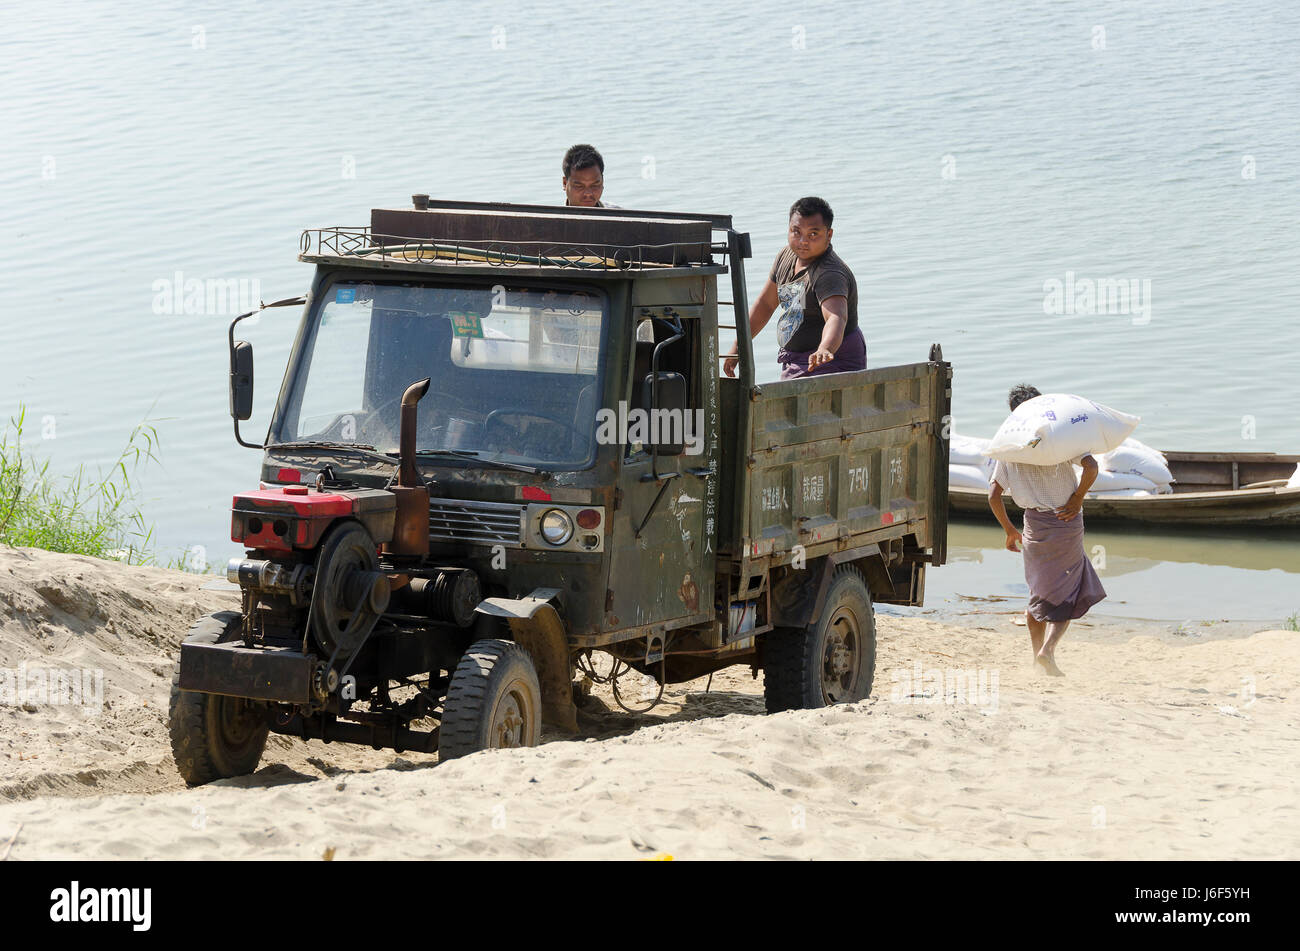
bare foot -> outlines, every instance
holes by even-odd
[[[1040,653],[1036,657],[1036,663],[1051,676],[1064,677],[1064,674],[1055,663],[1054,659],[1050,654]]]

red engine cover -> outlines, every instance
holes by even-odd
[[[233,497],[231,539],[247,548],[283,551],[314,548],[327,529],[339,518],[356,518],[367,528],[378,545],[392,539],[397,499],[392,492],[381,489],[360,488],[335,491],[320,491],[304,485],[288,485],[247,492]]]
[[[310,517],[328,516],[332,517],[353,514],[355,501],[351,495],[339,492],[320,492],[305,486],[291,485],[248,492],[235,496],[231,508],[240,508],[242,503],[264,511],[287,513]]]

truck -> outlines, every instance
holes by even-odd
[[[191,786],[256,770],[269,734],[439,754],[440,762],[486,749],[536,745],[543,730],[577,732],[578,674],[609,662],[609,677],[634,670],[663,689],[738,664],[762,676],[769,713],[868,698],[876,669],[875,604],[920,605],[927,568],[945,562],[951,366],[933,344],[925,362],[756,384],[744,268],[751,240],[723,215],[445,201],[416,195],[410,208],[373,209],[369,225],[303,231],[299,260],[316,268],[308,294],[239,315],[230,325],[230,409],[237,443],[262,452],[259,487],[233,497],[230,538],[245,550],[225,570],[239,591],[240,608],[199,619],[180,645],[170,694],[169,731],[176,767]],[[253,416],[253,346],[235,337],[241,320],[276,305],[303,306],[301,318],[266,435],[249,441],[239,427]],[[735,333],[737,376],[722,374],[721,332]]]

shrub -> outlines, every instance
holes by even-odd
[[[157,462],[158,436],[155,427],[143,422],[132,431],[123,450],[108,471],[91,476],[83,463],[72,475],[58,480],[49,474],[49,461],[38,462],[23,451],[22,440],[26,409],[21,405],[0,436],[0,543],[120,560],[135,564],[155,563],[150,544],[154,528],[146,524],[136,502],[136,480],[140,467],[150,461]]]

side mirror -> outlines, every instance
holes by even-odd
[[[685,452],[687,401],[687,390],[686,381],[682,374],[668,371],[658,371],[656,384],[656,373],[652,372],[644,377],[642,405],[649,407],[649,438],[645,444],[647,449],[656,456],[682,456]]]
[[[237,421],[246,421],[251,417],[253,400],[253,352],[251,343],[244,341],[236,341],[231,351],[230,388],[230,415]]]

